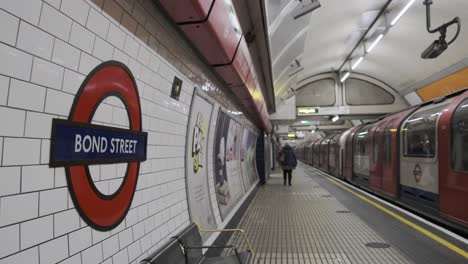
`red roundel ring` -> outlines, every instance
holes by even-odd
[[[140,162],[128,162],[127,170],[122,183],[118,190],[113,195],[104,195],[96,188],[90,174],[88,165],[67,166],[65,167],[69,192],[76,208],[82,218],[87,224],[95,229],[102,231],[107,231],[112,229],[119,225],[125,217],[131,205],[137,184],[139,168]],[[131,130],[142,132],[142,126],[141,109],[137,87],[133,76],[128,68],[122,63],[115,61],[108,61],[97,66],[86,78],[80,88],[76,96],[69,115],[69,121],[85,123],[91,123],[92,119],[97,108],[104,99],[110,96],[116,96],[120,98],[125,105],[128,115]]]

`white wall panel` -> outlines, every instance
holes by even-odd
[[[185,148],[187,124],[194,87],[198,86],[191,76],[184,75],[171,63],[162,57],[162,44],[151,45],[151,40],[147,42],[140,36],[162,34],[169,39],[173,33],[163,32],[155,14],[148,11],[148,5],[156,9],[151,1],[135,0],[104,0],[104,8],[113,7],[107,13],[90,0],[1,0],[0,8],[0,123],[9,125],[0,127],[0,263],[52,263],[60,261],[71,264],[92,263],[137,263],[189,224],[185,178]],[[93,229],[80,217],[70,196],[64,168],[48,168],[52,118],[67,118],[76,94],[88,74],[100,63],[108,60],[117,60],[128,66],[136,79],[142,108],[143,131],[148,132],[148,159],[140,165],[139,180],[132,204],[125,220],[112,231],[101,232]],[[121,184],[126,164],[105,166],[91,166],[92,179],[99,190],[109,194],[115,191]],[[93,121],[107,126],[128,127],[127,113],[120,101],[110,98],[101,103]],[[208,178],[212,205],[217,206],[213,185],[212,150],[208,147]],[[184,80],[179,102],[170,98],[174,75]],[[222,226],[218,208],[213,208],[216,221]],[[121,13],[121,21],[113,20]],[[210,122],[213,130],[216,123]],[[214,139],[210,132],[210,141]]]

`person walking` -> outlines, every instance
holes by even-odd
[[[288,183],[290,187],[291,186],[292,176],[292,170],[296,169],[297,163],[297,159],[293,149],[292,148],[289,144],[286,144],[281,150],[278,156],[283,172],[284,185],[286,185],[288,179]]]

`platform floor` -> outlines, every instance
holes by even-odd
[[[278,171],[273,173],[268,183],[260,188],[239,224],[239,228],[244,229],[251,242],[256,258],[254,263],[363,263],[468,263],[468,259],[463,257],[378,209],[342,188],[320,172],[305,164],[300,164],[293,174],[293,186],[283,186],[282,174]],[[229,244],[237,245],[242,250],[247,250],[247,245],[240,235],[236,234],[231,237]],[[455,243],[466,251],[468,245],[445,236],[448,241]],[[444,237],[436,230],[432,231],[438,235]]]

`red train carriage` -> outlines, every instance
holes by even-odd
[[[355,183],[364,187],[368,187],[369,183],[369,165],[370,141],[370,130],[375,124],[368,124],[359,129],[354,136],[353,141],[353,176],[352,181],[357,182]]]
[[[320,166],[320,146],[321,142],[325,139],[320,139],[316,141],[313,144],[312,150],[313,154],[313,166],[317,168],[321,167]]]
[[[329,136],[320,142],[320,164],[319,168],[323,171],[328,172],[329,167],[328,169],[329,161],[328,163],[329,153],[329,144],[331,137]]]
[[[314,144],[314,142],[310,142],[310,143],[306,145],[307,157],[306,163],[310,165],[314,164],[313,163],[313,158],[312,147]]]
[[[468,131],[468,91],[466,91],[454,99],[441,113],[437,132],[439,136],[438,138],[439,146],[438,150],[439,162],[438,172],[439,174],[439,209],[442,216],[468,227]]]
[[[306,151],[306,147],[303,145],[304,146],[300,146],[296,147],[295,152],[298,160],[303,161],[301,162],[305,162],[307,155]]]
[[[383,136],[385,128],[390,119],[386,118],[380,120],[369,130],[370,140],[369,166],[369,189],[380,191],[382,187],[381,171],[382,165],[382,160],[383,152],[385,151],[382,147]]]
[[[378,194],[432,217],[466,235],[468,234],[468,178],[468,90],[463,90],[448,96],[388,116],[373,123],[357,126],[342,133],[324,138],[304,146],[302,152],[310,164],[337,177],[344,179],[354,184],[368,189]]]
[[[328,157],[329,165],[329,173],[336,177],[338,175],[339,165],[340,164],[339,159],[340,149],[339,140],[341,136],[341,134],[336,134],[336,135],[332,137],[329,143],[329,159]]]
[[[398,189],[399,161],[399,138],[398,129],[403,122],[416,108],[412,108],[387,117],[378,122],[371,131],[371,140],[372,148],[369,169],[369,187],[373,190],[383,194],[390,198],[396,198]]]
[[[401,127],[400,138],[400,198],[408,203],[417,203],[422,210],[438,210],[439,198],[439,180],[437,144],[438,139],[437,130],[438,122],[440,114],[444,111],[452,99],[448,99],[440,103],[424,105],[411,114],[403,123]]]
[[[346,148],[346,141],[349,135],[353,130],[353,128],[352,128],[350,129],[349,129],[340,134],[339,142],[339,146],[338,161],[339,165],[338,173],[336,176],[342,179],[344,179],[344,167]]]
[[[345,179],[351,182],[353,178],[353,139],[358,130],[362,128],[365,125],[363,124],[350,129],[348,136],[347,136],[345,141],[344,158],[344,162],[343,175]]]

